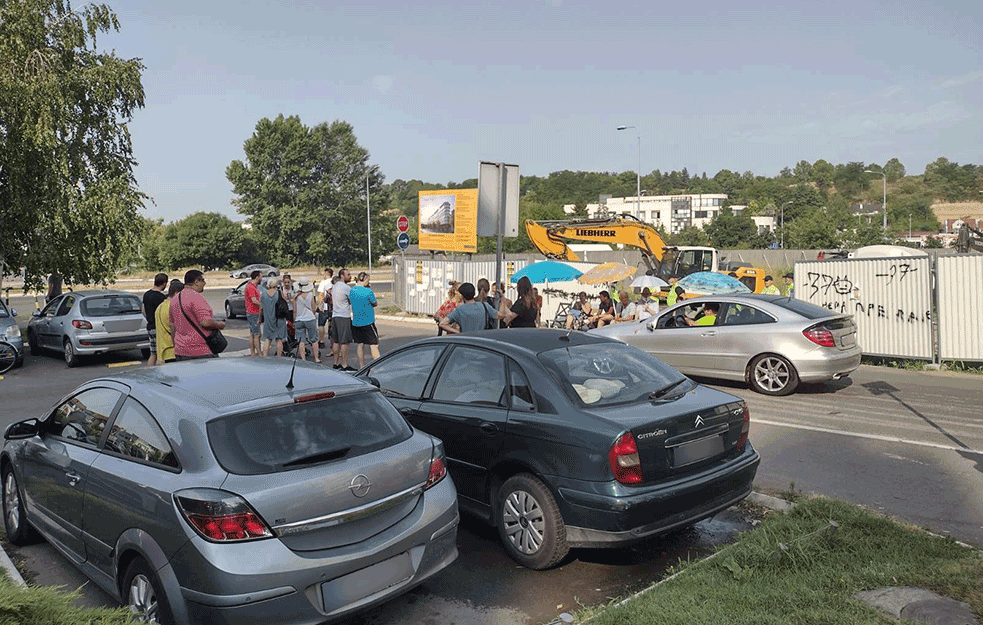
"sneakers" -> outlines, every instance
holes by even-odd
[[[350,372],[354,372],[358,370],[358,369],[348,366],[347,366],[342,369],[344,371]]]
[[[333,367],[333,369],[339,370],[342,369],[341,365],[339,364],[334,364]]]

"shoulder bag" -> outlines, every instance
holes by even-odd
[[[179,307],[182,313],[188,321],[202,337],[213,354],[217,355],[223,352],[228,347],[228,341],[218,328],[214,330],[207,336],[187,314],[183,308],[183,301],[179,292]]]

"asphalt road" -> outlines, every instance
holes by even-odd
[[[752,413],[751,440],[763,457],[755,488],[767,491],[794,489],[848,500],[974,544],[983,546],[983,385],[979,376],[920,373],[864,366],[847,380],[805,387],[791,397],[773,398],[755,394],[735,384],[704,381],[747,399]],[[495,531],[465,515],[459,534],[460,558],[450,569],[405,596],[353,619],[353,623],[415,623],[427,620],[464,623],[542,623],[555,619],[560,612],[600,603],[647,585],[681,557],[697,557],[747,527],[745,520],[732,513],[698,525],[696,529],[649,541],[628,550],[576,550],[564,565],[550,572],[532,572],[517,566],[501,551]],[[143,366],[129,363],[138,353],[95,357],[79,368],[69,370],[57,356],[28,357],[24,368],[9,372],[0,383],[4,399],[0,404],[0,426],[26,417],[37,416],[81,382],[106,373],[113,366]],[[88,605],[113,604],[49,546],[44,543],[19,550],[37,583],[83,589],[81,602]],[[418,337],[433,334],[433,324],[384,324],[380,324],[383,353]],[[231,320],[227,328],[231,351],[246,347],[244,320]],[[205,292],[216,310],[221,310],[224,291]]]

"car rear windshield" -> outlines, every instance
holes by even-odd
[[[819,319],[833,316],[835,313],[829,309],[804,301],[788,298],[775,298],[769,302],[774,305],[796,313],[808,319]]]
[[[141,314],[141,301],[137,297],[128,295],[107,295],[102,296],[87,298],[82,301],[81,306],[82,314],[87,317],[110,317],[124,315]]]
[[[410,437],[413,432],[402,416],[378,391],[365,392],[226,416],[207,423],[207,431],[210,444],[220,465],[230,473],[242,475],[268,474],[361,455],[394,445]]]
[[[555,378],[566,394],[576,402],[590,406],[605,406],[657,398],[653,394],[685,379],[678,371],[645,352],[625,344],[611,343],[581,345],[547,351],[539,354],[539,358]],[[682,390],[689,389],[684,383],[673,387]]]

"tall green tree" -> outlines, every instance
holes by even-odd
[[[905,168],[898,158],[891,158],[884,166],[883,170],[887,177],[888,182],[892,183],[896,182],[905,176],[906,172]]]
[[[718,248],[727,249],[749,248],[752,240],[757,234],[757,228],[751,216],[742,214],[735,214],[728,208],[724,208],[704,229],[711,245]]]
[[[189,266],[201,266],[207,269],[227,268],[238,262],[245,235],[242,226],[221,214],[213,212],[199,212],[166,226],[159,244],[158,258],[167,269],[174,270]]]
[[[286,117],[280,115],[274,120],[264,118],[258,122],[253,135],[244,142],[245,161],[235,160],[227,167],[226,174],[237,197],[233,201],[240,213],[248,215],[252,228],[268,248],[271,261],[282,265],[303,264],[344,264],[367,262],[366,190],[372,213],[372,244],[374,257],[392,249],[394,237],[382,235],[393,233],[396,216],[382,216],[382,211],[390,205],[388,190],[382,188],[384,177],[376,166],[369,165],[369,152],[359,145],[350,124],[340,121],[319,124],[310,129],[296,116]]]
[[[4,231],[0,241],[0,275],[25,267],[28,286],[39,286],[47,273],[59,273],[70,283],[110,282],[136,249],[144,225],[137,214],[146,196],[138,190],[132,172],[135,162],[127,124],[134,110],[144,105],[140,59],[123,59],[97,50],[96,34],[120,30],[117,18],[107,4],[90,4],[74,11],[65,0],[0,0],[0,221]]]

